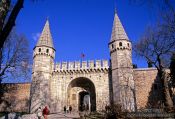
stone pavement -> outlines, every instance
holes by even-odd
[[[48,119],[77,119],[81,117],[79,116],[78,112],[72,112],[71,114],[69,113],[65,114],[63,113],[59,113],[48,115]]]
[[[79,119],[80,117],[78,112],[73,112],[70,114],[71,113],[64,114],[63,112],[59,112],[57,113],[48,115],[48,119]],[[0,118],[1,119],[38,119],[36,114],[28,114],[24,115],[21,117],[22,116],[17,116],[16,113],[9,113],[8,115],[1,117]]]

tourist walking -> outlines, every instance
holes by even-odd
[[[69,109],[70,114],[72,110],[72,106],[70,104]]]
[[[66,115],[66,106],[64,106],[64,112]]]
[[[47,119],[47,115],[49,114],[49,110],[46,105],[45,108],[43,110],[44,119]]]
[[[42,111],[40,106],[37,111],[37,115],[38,119],[42,119]]]
[[[67,113],[69,113],[69,106],[67,106],[67,110],[66,108]]]

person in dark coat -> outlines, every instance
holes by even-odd
[[[66,115],[66,106],[64,106],[64,112]]]
[[[47,119],[47,115],[49,115],[49,110],[46,105],[45,108],[43,110],[44,119]]]
[[[42,119],[42,111],[40,106],[37,111],[37,115],[38,119]]]
[[[70,104],[69,109],[70,114],[72,110],[72,106]]]

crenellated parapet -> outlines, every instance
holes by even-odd
[[[54,70],[54,72],[64,72],[64,73],[84,71],[88,72],[97,71],[108,71],[109,67],[109,65],[108,60],[91,60],[87,61],[82,61],[66,62],[62,62],[56,63]]]

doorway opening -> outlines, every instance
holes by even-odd
[[[70,83],[68,87],[68,105],[72,105],[70,106],[74,107],[74,110],[81,111],[87,110],[92,111],[96,111],[96,98],[95,87],[93,83],[90,79],[82,77],[78,77],[80,78],[73,79]]]
[[[90,103],[90,94],[88,92],[84,91],[83,91],[79,93],[79,111],[90,111],[91,104]]]

